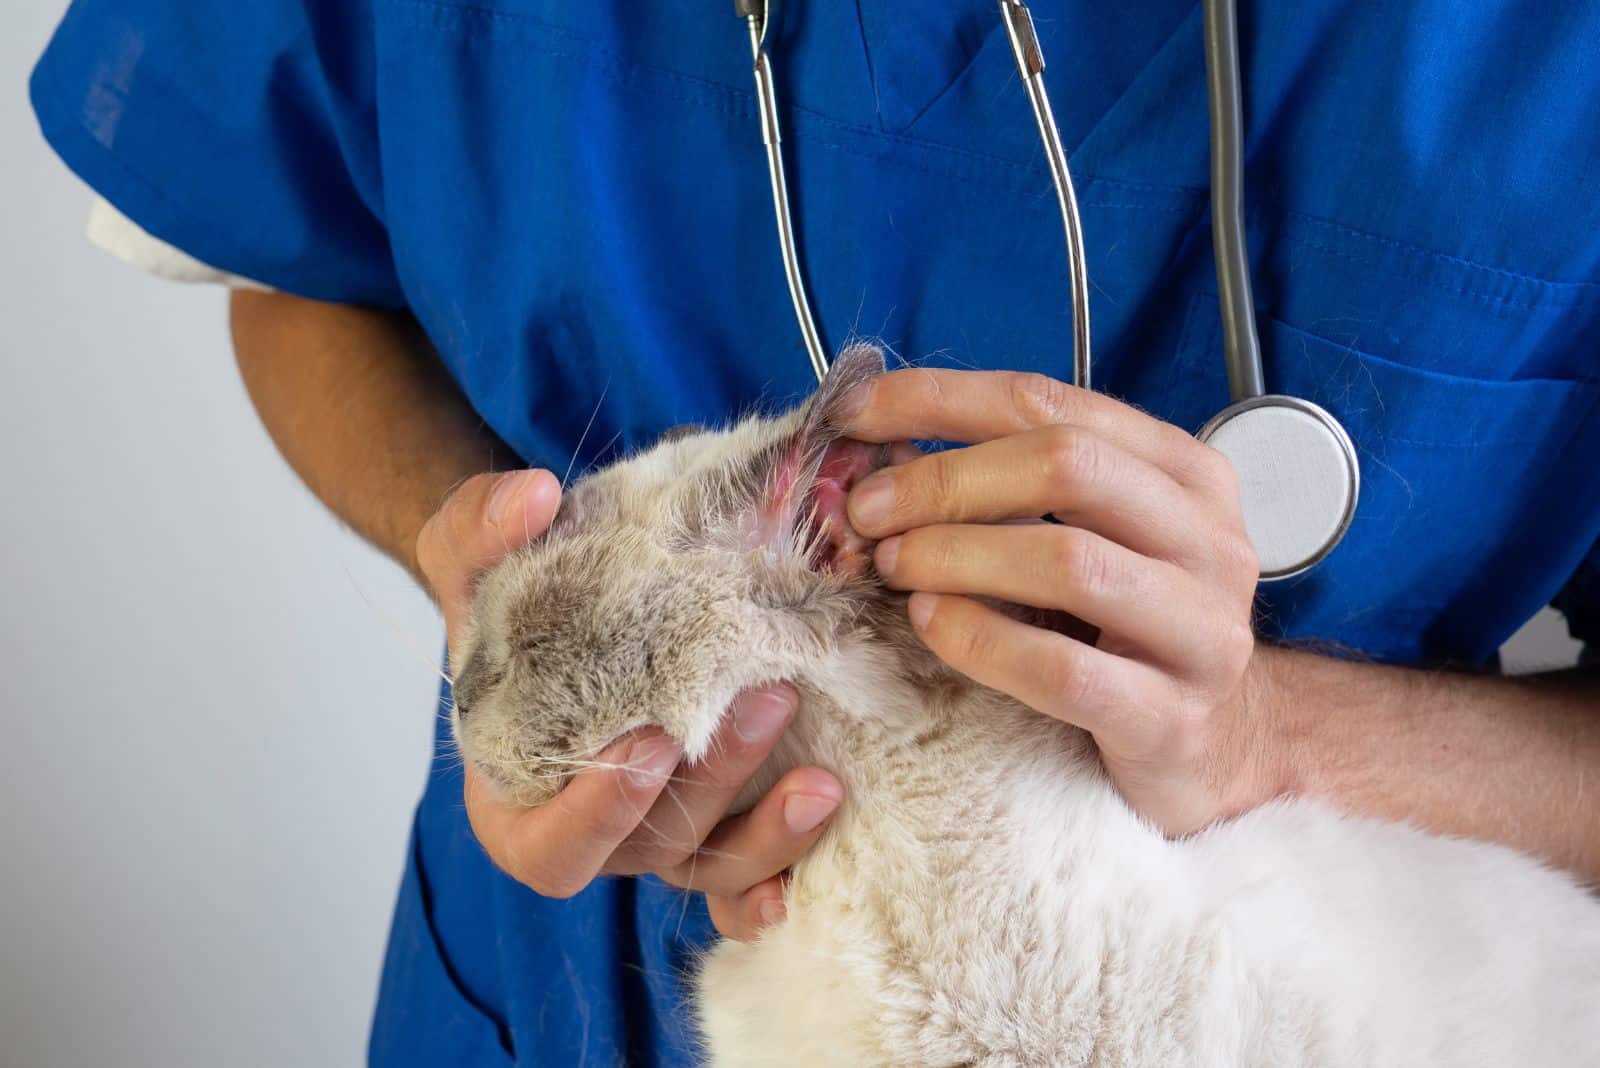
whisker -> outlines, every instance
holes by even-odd
[[[532,765],[547,765],[553,767],[577,769],[631,770],[632,765],[551,756],[553,757],[535,757],[520,759],[498,758],[493,762],[499,765],[523,768]],[[672,775],[665,780],[669,783],[687,784],[694,780],[684,776]],[[562,777],[563,773],[550,772],[546,775],[551,778]]]
[[[688,809],[672,791],[672,787],[667,787],[667,795],[683,814],[683,822],[690,824],[691,842],[700,843],[699,831],[694,830],[694,821],[690,816]],[[684,880],[686,891],[694,891],[694,873],[699,867],[699,848],[690,854],[690,878]],[[683,923],[690,913],[690,908],[684,903],[682,910],[678,910],[678,926],[671,935],[674,942],[683,937]]]
[[[743,859],[742,855],[735,854],[730,852],[703,846],[697,852],[701,855],[712,858],[739,861]]]
[[[649,832],[655,845],[666,847],[671,845],[670,839],[651,822],[648,817],[648,811],[640,814],[638,826]],[[618,786],[619,793],[623,789],[619,781]]]
[[[528,512],[526,508],[521,509],[521,519],[524,535],[524,540],[523,545],[526,545],[532,541],[532,535],[528,523]]]
[[[366,593],[347,565],[340,567],[352,588],[363,601],[367,608],[375,613],[409,653],[417,657],[419,661],[426,665],[429,671],[453,688],[453,678],[448,672],[440,668],[437,654],[427,654],[413,643],[413,637],[401,626],[391,612],[384,608],[380,608]]]
[[[601,393],[575,448],[566,470],[561,481],[561,487],[564,493],[567,486],[571,473],[589,433],[593,426],[608,393],[611,380],[608,376],[606,384]]]
[[[580,472],[580,477],[593,470],[601,464],[608,453],[616,444],[622,435],[620,429],[596,451],[594,460]]]
[[[690,841],[698,846],[701,841],[693,819],[688,810],[669,785],[665,791],[665,795],[672,800],[679,810],[689,831]],[[685,881],[687,889],[693,889],[700,853],[698,847],[690,854],[688,875]],[[683,921],[687,911],[682,912],[673,938],[681,938]]]

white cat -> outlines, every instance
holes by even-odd
[[[1180,841],[1169,840],[1130,811],[1104,776],[1088,737],[944,669],[910,633],[903,600],[868,575],[864,544],[844,526],[840,504],[852,481],[884,462],[881,450],[839,440],[829,408],[847,387],[882,368],[875,350],[848,350],[811,403],[781,419],[749,419],[730,431],[683,434],[574,486],[549,534],[485,576],[457,685],[456,736],[464,755],[504,797],[535,805],[551,798],[573,766],[625,732],[657,723],[699,759],[736,692],[771,680],[792,679],[804,697],[794,726],[742,800],[749,804],[787,769],[810,762],[832,769],[846,786],[846,804],[788,884],[787,919],[753,944],[719,944],[697,978],[699,1018],[713,1065],[1267,1065],[1600,1065],[1600,904],[1568,878],[1508,849],[1428,835],[1401,825],[1349,818],[1319,804],[1286,800]]]

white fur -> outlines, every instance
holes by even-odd
[[[724,943],[711,954],[700,980],[700,1014],[714,1066],[769,1065],[1600,1065],[1600,905],[1568,878],[1504,848],[1431,836],[1403,826],[1345,817],[1317,803],[1284,801],[1182,841],[1170,841],[1134,816],[1104,778],[1084,737],[975,687],[958,693],[950,707],[928,710],[926,696],[847,649],[802,680],[808,701],[771,775],[800,760],[821,762],[840,773],[852,799],[789,883],[788,920],[751,945]],[[931,721],[946,726],[932,741],[914,739]]]

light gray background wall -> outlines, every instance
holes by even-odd
[[[0,950],[0,1065],[348,1065],[360,1060],[410,813],[425,774],[440,634],[432,609],[400,572],[339,527],[292,477],[257,424],[232,368],[221,293],[152,281],[96,252],[81,239],[88,194],[45,149],[25,103],[24,79],[63,6],[54,0],[23,0],[0,9],[0,483]],[[1574,654],[1559,620],[1543,616],[1512,643],[1514,664],[1566,662]]]
[[[163,284],[100,254],[82,240],[88,194],[44,146],[26,104],[25,79],[65,0],[13,0],[0,6],[0,492],[0,1066],[353,1065],[361,1059],[410,813],[426,773],[441,632],[431,607],[403,574],[342,529],[294,479],[255,420],[232,366],[221,291]]]

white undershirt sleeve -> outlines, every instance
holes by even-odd
[[[177,282],[221,285],[226,287],[271,291],[268,287],[252,280],[215,269],[149,234],[102,198],[96,197],[91,208],[86,235],[92,244],[121,260],[154,275]]]

